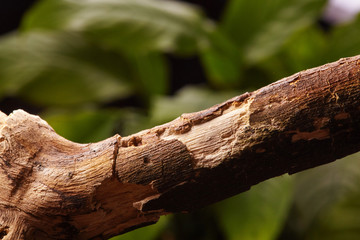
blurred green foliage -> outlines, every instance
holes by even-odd
[[[49,122],[59,134],[71,140],[79,142],[92,142],[101,140],[117,132],[126,135],[172,120],[184,112],[193,112],[210,106],[245,91],[249,91],[296,72],[344,57],[360,54],[360,16],[349,23],[335,26],[329,31],[324,31],[317,23],[326,4],[326,0],[280,0],[270,1],[228,0],[221,19],[216,22],[206,17],[199,7],[175,1],[153,0],[44,0],[39,2],[26,14],[18,31],[0,38],[0,99],[17,98],[41,108],[40,115]],[[261,240],[282,239],[360,239],[360,172],[359,153],[339,161],[292,176],[284,176],[264,182],[247,192],[192,214],[163,217],[159,223],[120,236],[113,239],[257,239]],[[203,70],[207,77],[207,83],[200,86],[188,86],[169,97],[170,71],[167,60],[168,54],[180,57],[194,56],[201,60]],[[125,99],[142,103],[133,105],[113,104]]]

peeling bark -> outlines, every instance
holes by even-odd
[[[196,113],[183,114],[173,121],[126,137],[115,136],[98,143],[84,144],[73,143],[61,137],[44,121],[21,110],[15,111],[8,116],[0,112],[0,239],[104,239],[157,221],[161,215],[177,212],[188,212],[247,190],[253,185],[270,178],[286,173],[290,174],[330,162],[360,150],[360,55],[295,74],[251,93],[246,93],[210,108]]]

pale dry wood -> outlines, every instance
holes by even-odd
[[[115,136],[98,143],[86,144],[73,143],[57,135],[46,122],[21,110],[15,111],[8,116],[0,112],[0,239],[104,239],[157,221],[161,215],[177,212],[187,212],[247,190],[253,185],[266,179],[286,173],[293,173],[329,162],[360,150],[360,55],[316,68],[301,72],[251,93],[247,93],[200,112],[183,115],[171,122],[127,137]]]

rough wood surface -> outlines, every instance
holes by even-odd
[[[157,221],[160,216],[173,212],[188,212],[247,190],[253,185],[272,177],[286,173],[290,174],[333,161],[360,150],[360,55],[295,74],[251,93],[246,93],[203,111],[183,115],[171,122],[127,137],[115,136],[98,143],[84,144],[73,143],[57,135],[46,122],[21,110],[15,111],[8,116],[0,112],[0,239],[104,239]]]

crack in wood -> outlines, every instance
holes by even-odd
[[[114,145],[113,158],[112,171],[112,175],[117,178],[118,178],[118,175],[116,171],[116,165],[119,154],[119,149],[121,146],[121,136],[118,134],[116,134],[115,137],[116,141]]]

